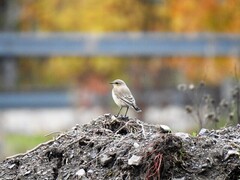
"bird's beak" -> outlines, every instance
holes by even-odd
[[[116,84],[114,82],[110,82],[109,84]]]

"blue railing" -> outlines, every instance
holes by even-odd
[[[4,92],[0,93],[0,108],[12,108],[29,107],[33,108],[44,107],[67,107],[73,105],[74,102],[72,96],[66,91],[38,91],[36,92]]]
[[[39,56],[37,57],[46,56],[55,56],[53,55],[62,56],[158,56],[162,57],[169,56],[204,56],[208,55],[221,56],[228,56],[234,53],[240,52],[240,35],[236,34],[217,34],[205,33],[187,34],[165,33],[108,33],[106,34],[68,33],[0,33],[0,56]]]
[[[10,86],[14,85],[15,78],[9,70],[10,69],[17,71],[17,57],[25,56],[36,57],[63,56],[110,56],[135,57],[140,56],[171,57],[179,57],[196,56],[200,57],[213,56],[233,56],[235,57],[240,55],[240,34],[231,34],[197,33],[187,34],[165,33],[114,33],[100,34],[78,33],[0,33],[0,60],[6,60],[1,62],[6,68],[4,76],[6,86]],[[22,93],[16,92],[14,93],[0,92],[0,108],[17,107],[55,107],[70,106],[73,102],[67,91],[50,91],[48,92],[32,92]]]

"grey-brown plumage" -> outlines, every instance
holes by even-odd
[[[126,117],[129,107],[133,108],[135,111],[140,112],[141,112],[141,109],[137,106],[134,98],[131,92],[124,81],[119,79],[117,79],[110,83],[111,84],[113,85],[112,94],[113,99],[116,104],[120,107],[120,110],[117,115],[118,117],[123,107],[126,107],[127,109],[125,114],[125,118]]]

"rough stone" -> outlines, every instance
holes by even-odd
[[[0,163],[0,179],[70,179],[79,179],[83,180],[92,179],[104,180],[121,179],[136,179],[140,180],[151,179],[157,179],[166,180],[170,177],[173,179],[184,180],[197,179],[201,180],[214,179],[234,180],[240,179],[240,159],[239,154],[240,140],[240,125],[224,128],[217,130],[207,130],[195,136],[191,136],[186,133],[164,133],[159,130],[159,126],[145,123],[134,118],[117,118],[110,114],[106,114],[95,119],[89,124],[74,127],[67,131],[58,135],[51,141],[41,144],[28,152],[7,158]]]

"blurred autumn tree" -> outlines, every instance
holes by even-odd
[[[97,0],[74,0],[70,1],[66,0],[43,0],[39,1],[27,0],[20,0],[22,9],[20,21],[20,26],[21,30],[52,31],[70,31],[93,32],[132,31],[153,31],[196,32],[206,31],[223,32],[240,32],[240,23],[239,19],[240,15],[240,0],[201,0],[203,1],[191,0],[180,1],[172,0],[129,0],[123,3],[121,1],[109,0],[101,1],[101,3]]]
[[[102,1],[94,0],[43,0],[39,1],[29,0],[19,0],[21,8],[19,27],[19,31],[41,31],[48,32],[52,31],[63,32],[96,32],[98,33],[105,32],[147,31],[156,32],[215,32],[240,33],[240,0],[201,0],[203,1],[191,0],[180,1],[172,0],[130,0],[126,1],[106,0]],[[41,70],[31,72],[35,78],[41,77],[39,80],[49,84],[64,84],[71,82],[84,76],[99,76],[103,78],[114,78],[120,76],[129,76],[129,73],[136,77],[140,76],[149,80],[159,79],[162,68],[172,69],[177,72],[174,78],[178,79],[178,73],[180,73],[190,80],[199,80],[199,74],[205,76],[205,80],[216,83],[224,77],[232,72],[237,62],[236,58],[187,58],[172,58],[160,61],[152,60],[146,61],[142,59],[137,62],[136,59],[128,62],[118,58],[106,58],[100,57],[88,59],[84,58],[66,58],[58,57],[56,58],[51,58],[47,61],[40,62],[36,61],[29,63],[27,59],[21,61],[22,75],[22,82],[34,81],[24,74],[29,71],[28,66],[34,67],[37,65]],[[137,66],[145,71],[150,72],[146,78],[145,73],[138,72],[133,68]]]

